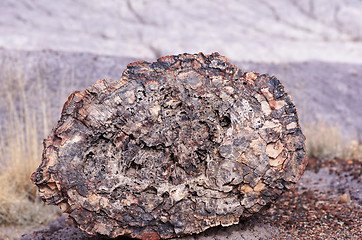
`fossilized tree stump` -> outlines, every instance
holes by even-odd
[[[197,55],[185,54],[160,58],[156,63],[140,62],[129,64],[120,80],[101,80],[83,91],[73,93],[64,106],[60,121],[45,141],[42,163],[32,177],[33,182],[39,187],[40,195],[46,203],[59,205],[83,230],[94,234],[98,233],[113,237],[124,235],[145,239],[167,238],[200,232],[217,225],[227,226],[238,223],[240,218],[249,217],[266,206],[298,181],[306,165],[304,138],[299,125],[295,106],[277,78],[252,72],[244,72],[233,65],[225,58],[216,53],[206,56],[201,53]]]

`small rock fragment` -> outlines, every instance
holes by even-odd
[[[347,204],[351,202],[351,198],[349,194],[347,193],[345,193],[340,197],[339,202],[340,203],[347,203]]]

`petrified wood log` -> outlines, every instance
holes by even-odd
[[[123,235],[145,239],[167,238],[200,232],[217,225],[227,226],[238,223],[239,219],[251,216],[273,201],[285,190],[293,186],[301,176],[306,165],[304,138],[299,125],[295,106],[277,78],[252,72],[245,72],[230,64],[228,60],[216,53],[206,56],[201,53],[197,55],[185,54],[160,58],[155,63],[139,62],[129,64],[120,80],[101,80],[83,91],[71,94],[63,109],[60,121],[45,141],[42,163],[32,177],[32,181],[39,187],[40,195],[46,203],[57,205],[72,218],[81,229],[93,234],[99,233],[112,237]]]

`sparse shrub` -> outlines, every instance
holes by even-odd
[[[303,130],[306,137],[306,142],[307,152],[309,156],[319,158],[343,158],[347,159],[356,158],[362,158],[362,145],[356,140],[345,140],[338,126],[332,125],[327,123],[323,121],[319,121],[311,124],[306,124],[306,126]]]
[[[38,197],[36,187],[30,182],[30,175],[40,163],[42,146],[39,134],[46,135],[42,127],[46,124],[46,117],[41,115],[43,123],[39,127],[36,114],[30,110],[27,105],[27,98],[22,74],[14,75],[10,74],[6,75],[3,71],[0,77],[0,83],[2,87],[2,100],[5,101],[6,111],[1,114],[0,125],[1,129],[0,136],[0,224],[14,224],[18,225],[29,224],[44,224],[53,218],[57,211],[55,207],[45,207]],[[14,79],[9,76],[16,76]],[[42,107],[41,103],[38,107]]]

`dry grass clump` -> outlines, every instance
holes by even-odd
[[[306,142],[307,152],[310,157],[323,158],[343,158],[345,159],[362,158],[362,146],[360,142],[356,140],[344,140],[344,138],[339,127],[322,121],[318,121],[317,123],[313,123],[308,125],[304,128],[304,133],[306,137]]]
[[[20,121],[9,122],[5,134],[3,133],[0,140],[1,146],[0,154],[1,158],[0,181],[0,224],[40,224],[49,221],[54,215],[54,209],[44,208],[43,203],[37,198],[36,189],[30,180],[30,174],[39,164],[41,147],[37,140],[37,129],[33,120],[27,123]]]
[[[0,132],[0,224],[14,224],[18,225],[29,224],[42,224],[47,222],[53,218],[57,210],[52,207],[44,207],[44,205],[37,196],[36,187],[30,182],[30,176],[39,164],[41,159],[41,152],[42,148],[39,133],[42,138],[45,133],[43,129],[39,128],[47,125],[45,116],[41,116],[43,121],[37,121],[38,115],[28,107],[28,101],[24,85],[23,75],[19,74],[15,78],[12,74],[6,75],[3,73],[0,77],[0,83],[3,90],[1,98],[2,102],[7,103],[2,106],[5,112],[1,113]],[[38,122],[42,122],[40,127]],[[36,107],[42,107],[41,105]]]

